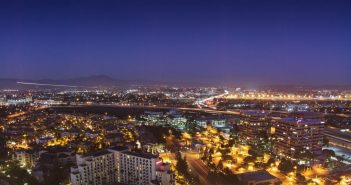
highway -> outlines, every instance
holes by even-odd
[[[229,93],[226,89],[225,92],[222,94],[217,95],[213,96],[203,99],[198,100],[194,103],[200,108],[206,107],[208,108],[215,109],[215,107],[211,107],[207,105],[206,104],[207,101],[212,101],[216,98],[221,98],[227,96]]]
[[[42,110],[43,110],[49,107],[45,106],[42,106],[40,107],[35,108],[32,110],[30,110],[16,113],[8,115],[7,118],[14,118],[22,116],[30,113],[35,111]]]
[[[173,109],[183,111],[197,111],[209,113],[214,114],[219,114],[236,115],[240,115],[240,111],[234,110],[236,111],[224,111],[208,109],[201,108],[197,108],[179,107],[173,107],[155,106],[143,106],[129,105],[111,104],[77,104],[75,105],[57,106],[53,106],[53,108],[56,107],[77,107],[81,106],[104,107],[111,107],[122,108],[124,107],[129,108],[133,108],[152,109]],[[49,108],[51,107],[46,107]]]
[[[209,109],[203,108],[199,108],[179,107],[173,107],[153,106],[144,106],[130,105],[110,104],[91,104],[81,103],[79,104],[71,105],[57,106],[53,106],[53,108],[56,107],[71,107],[88,106],[92,106],[99,107],[97,106],[105,107],[109,107],[124,108],[122,107],[130,108],[134,108],[155,109],[173,109],[183,111],[196,111],[208,113],[213,114],[237,115],[240,115],[240,109],[222,111],[220,110]],[[351,115],[347,114],[324,114],[327,115],[334,115],[347,118],[351,118]],[[30,112],[23,112],[23,113],[11,115],[7,117],[12,118],[24,115]],[[43,106],[36,110],[42,110],[48,108],[52,108],[49,106]],[[271,111],[273,112],[287,114],[290,112],[284,111]]]

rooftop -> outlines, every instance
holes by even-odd
[[[124,151],[128,150],[128,147],[122,146],[115,146],[110,148],[111,150],[120,151]]]
[[[87,157],[85,156],[91,156],[95,157],[105,155],[111,153],[110,151],[106,150],[102,150],[100,151],[95,151],[87,154],[83,156]]]
[[[324,114],[323,113],[315,112],[294,112],[290,114],[295,117],[299,117],[311,119],[314,118],[314,119],[323,118],[324,116]]]
[[[142,158],[153,159],[158,157],[155,155],[144,153],[139,153],[128,151],[124,152],[123,153],[125,154],[134,156]]]
[[[323,123],[321,119],[317,119],[311,118],[312,119],[301,118],[297,118],[289,117],[287,118],[282,118],[281,121],[287,123],[303,124],[310,124]]]
[[[264,181],[268,180],[277,179],[277,178],[266,171],[264,170],[258,170],[260,171],[250,172],[239,174],[237,175],[240,180],[245,182],[252,181]]]
[[[195,120],[200,121],[208,121],[217,120],[215,121],[221,120],[225,120],[229,118],[230,117],[223,117],[225,116],[220,117],[212,116],[208,116],[204,117],[201,117]]]
[[[242,110],[241,109],[240,114],[246,116],[251,116],[262,117],[266,116],[270,113],[269,111],[257,110]]]

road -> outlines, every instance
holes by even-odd
[[[135,108],[154,109],[173,109],[183,111],[196,111],[209,113],[216,114],[238,115],[240,115],[240,112],[235,110],[236,111],[226,111],[214,110],[202,108],[197,108],[179,107],[173,107],[155,106],[148,106],[130,105],[111,104],[87,104],[82,103],[78,104],[72,105],[67,105],[53,106],[53,108],[56,107],[79,107],[83,106],[100,107],[109,107],[124,108],[122,107],[131,108]],[[46,107],[49,108],[51,107]]]
[[[214,185],[214,184],[208,181],[207,177],[209,173],[209,170],[207,166],[199,159],[198,158],[198,154],[194,152],[185,152],[186,159],[189,165],[190,170],[191,168],[191,173],[198,176],[200,180],[200,184],[203,185]]]
[[[207,178],[209,170],[207,166],[199,159],[198,158],[198,154],[194,152],[186,151],[188,152],[183,152],[183,153],[185,156],[192,174],[196,175],[199,177],[201,185],[213,185],[212,183],[208,182]],[[171,164],[175,166],[176,165],[176,161],[175,157],[176,157],[174,153],[163,153],[159,155],[163,160],[165,162],[170,162]]]
[[[214,114],[234,115],[240,115],[240,111],[239,109],[223,111],[203,108],[198,108],[178,107],[173,107],[153,106],[136,106],[130,105],[110,104],[86,104],[83,103],[74,105],[58,106],[53,106],[56,107],[71,107],[88,106],[92,106],[111,107],[117,107],[124,108],[122,107],[135,108],[139,108],[158,109],[173,109],[183,111],[193,111],[204,112]],[[34,109],[33,111],[21,113],[19,114],[10,115],[9,118],[11,118],[21,116],[29,113],[35,111]],[[325,114],[328,115],[335,115],[343,117],[351,117],[351,115],[347,114]],[[43,106],[41,107],[36,110],[41,110],[46,108],[50,108],[50,106]],[[287,114],[290,112],[284,111],[274,111],[272,112],[283,113]]]
[[[207,100],[208,101],[211,101],[217,98],[221,98],[228,95],[229,93],[226,89],[225,92],[222,94],[217,95],[213,96],[203,99],[198,100],[194,103],[200,108],[206,107],[208,108],[215,109],[215,107],[213,107],[206,105]]]
[[[181,107],[176,107],[156,106],[148,106],[130,105],[110,104],[89,104],[81,103],[79,104],[67,106],[53,106],[56,107],[66,107],[85,106],[92,106],[111,107],[118,107],[122,108],[123,107],[134,108],[138,108],[157,109],[173,109],[183,111],[193,111],[204,112],[214,114],[236,115],[240,115],[240,109],[234,109],[222,111],[221,110],[217,110],[206,108],[201,108]],[[329,113],[323,115],[329,115],[333,116],[333,115],[342,117],[351,118],[351,114],[333,114]],[[270,111],[273,113],[280,113],[285,114],[289,114],[292,112],[284,111],[278,111],[264,110],[266,111]],[[275,119],[279,119],[281,118],[277,118]]]
[[[22,112],[20,112],[8,115],[7,118],[14,118],[18,117],[31,113],[35,111],[42,110],[48,108],[47,106],[39,106],[41,107],[37,107],[31,110],[26,111]]]

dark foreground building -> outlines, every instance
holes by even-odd
[[[280,185],[282,182],[276,177],[264,170],[259,170],[259,171],[243,173],[242,174],[238,174],[237,176],[240,182],[244,185]]]

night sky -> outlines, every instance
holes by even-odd
[[[101,74],[124,80],[145,80],[179,82],[186,81],[193,82],[267,84],[307,84],[311,85],[322,84],[351,84],[351,0],[281,0],[277,1],[263,0],[218,1],[194,0],[162,0],[156,1],[148,0],[138,1],[128,0],[100,1],[75,0],[31,1],[2,0],[0,6],[0,78],[15,78],[38,79],[47,78],[60,79]]]

